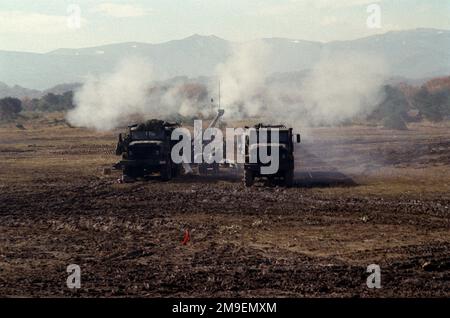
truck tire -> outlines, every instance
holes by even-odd
[[[244,172],[244,183],[245,187],[251,187],[253,185],[254,181],[254,175],[252,170],[245,169]]]
[[[137,179],[140,175],[140,169],[139,169],[135,167],[125,167],[123,171],[123,175],[128,178],[131,179]]]
[[[202,163],[200,163],[198,167],[198,170],[200,175],[205,175],[205,177],[208,173],[208,169],[206,164]]]
[[[161,167],[161,173],[160,171],[161,177],[161,179],[164,181],[168,181],[172,179],[172,166],[169,160],[166,164]]]
[[[219,173],[219,164],[217,163],[213,163],[213,173],[214,175],[218,175]]]
[[[175,165],[175,163],[172,167],[172,177],[174,178],[178,177],[181,173],[181,166],[179,165]]]
[[[290,169],[286,171],[284,175],[284,183],[286,187],[291,187],[293,186],[294,176],[294,170]]]

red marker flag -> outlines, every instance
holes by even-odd
[[[186,228],[184,235],[184,237],[182,241],[182,244],[185,245],[190,241],[190,234],[188,230]]]

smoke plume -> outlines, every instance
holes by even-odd
[[[254,117],[270,123],[280,123],[292,126],[338,125],[355,118],[362,118],[370,113],[382,99],[382,86],[385,80],[386,68],[382,59],[375,56],[348,53],[322,56],[314,67],[293,80],[276,80],[269,72],[270,66],[276,55],[264,41],[255,41],[249,43],[237,45],[228,59],[216,68],[216,79],[209,82],[209,87],[191,80],[157,82],[150,63],[146,59],[135,57],[123,60],[111,73],[98,76],[90,76],[79,91],[74,95],[75,109],[68,113],[67,118],[72,125],[107,130],[129,123],[131,117],[141,120],[156,118],[166,119],[188,117],[209,117],[211,113],[209,98],[217,95],[217,79],[221,82],[221,104],[225,111],[225,116],[231,119]]]
[[[79,91],[75,93],[74,102],[76,107],[68,113],[67,118],[71,125],[92,128],[99,130],[108,130],[128,124],[133,120],[142,121],[153,118],[170,119],[181,116],[191,117],[196,116],[208,116],[210,109],[207,105],[208,92],[206,86],[196,83],[188,83],[184,81],[178,81],[167,83],[157,82],[151,65],[146,59],[139,57],[131,57],[121,61],[111,73],[88,77]]]
[[[355,117],[364,117],[370,114],[383,97],[382,92],[382,86],[385,80],[386,67],[382,59],[374,56],[347,53],[347,54],[324,57],[313,69],[300,88],[303,108],[307,116],[306,120],[315,125],[321,124],[334,125],[353,119]]]
[[[216,72],[221,84],[222,104],[225,109],[225,116],[235,118],[242,118],[242,116],[255,116],[260,114],[261,105],[260,94],[264,91],[266,78],[269,76],[268,70],[268,66],[270,62],[270,49],[261,41],[255,41],[236,46],[233,50],[231,55],[225,63],[218,65]]]
[[[382,97],[382,86],[385,79],[386,67],[381,58],[367,54],[339,54],[331,56],[324,55],[314,67],[299,81],[286,82],[272,81],[268,71],[268,67],[275,56],[268,45],[260,41],[240,46],[234,50],[234,54],[223,64],[218,66],[217,73],[222,85],[223,106],[228,116],[234,118],[240,118],[244,116],[254,116],[264,119],[269,122],[279,122],[291,125],[313,126],[318,125],[337,125],[356,117],[370,114]]]
[[[123,118],[135,113],[145,113],[145,108],[148,104],[148,90],[154,80],[152,68],[150,64],[143,59],[137,57],[133,57],[120,62],[113,72],[99,76],[92,76],[88,77],[81,89],[74,95],[75,109],[68,113],[67,118],[70,123],[76,126],[83,126],[102,130],[106,130],[114,128],[121,124]]]

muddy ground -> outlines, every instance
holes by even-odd
[[[400,132],[371,127],[324,128],[305,131],[302,145],[296,149],[296,181],[294,188],[286,189],[261,183],[250,189],[244,188],[239,176],[222,169],[220,177],[183,177],[165,183],[153,178],[130,184],[118,184],[119,172],[103,175],[103,168],[111,166],[118,158],[113,155],[116,135],[41,123],[19,130],[13,125],[0,125],[0,296],[58,296],[217,297],[266,296],[277,297],[450,297],[450,125],[417,125]],[[378,264],[381,268],[381,289],[369,289],[366,285],[368,264]],[[68,264],[78,264],[81,269],[81,288],[75,291],[67,289]],[[192,238],[186,245],[181,244],[186,229]]]

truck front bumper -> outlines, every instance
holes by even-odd
[[[122,169],[126,167],[138,167],[147,168],[160,166],[166,164],[166,160],[121,160],[114,166],[117,168]]]
[[[269,175],[265,174],[261,174],[261,167],[267,167],[270,165],[254,164],[250,164],[246,163],[245,165],[244,163],[244,169],[253,172],[255,176],[267,177],[272,176],[283,176],[286,171],[295,169],[293,164],[285,163],[280,163],[277,173],[271,174]]]

